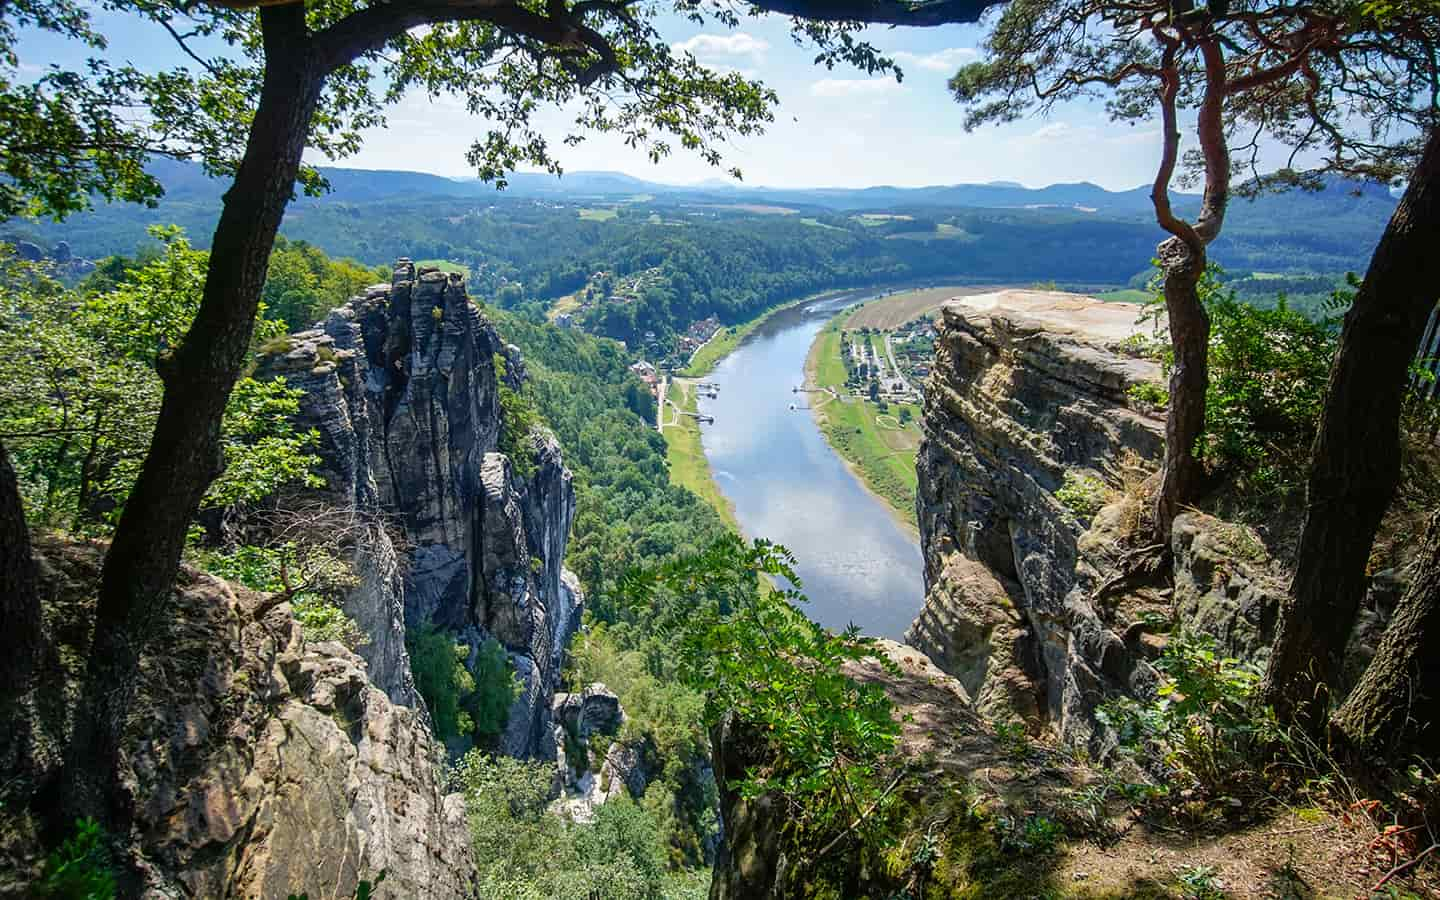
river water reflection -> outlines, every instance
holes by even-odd
[[[700,410],[716,420],[701,426],[704,449],[721,490],[733,502],[739,523],[748,537],[763,537],[787,546],[798,559],[797,571],[810,602],[807,613],[825,626],[838,629],[853,621],[867,634],[900,639],[923,601],[922,561],[916,537],[896,520],[887,506],[863,488],[824,439],[807,408],[811,395],[792,391],[802,383],[805,360],[816,334],[838,310],[876,296],[876,290],[839,292],[780,312],[756,329],[704,380],[719,385],[718,397],[700,399]]]

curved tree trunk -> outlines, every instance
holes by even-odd
[[[1434,643],[1440,636],[1440,512],[1430,519],[1424,547],[1414,569],[1413,578],[1378,646],[1374,657],[1358,683],[1331,720],[1332,742],[1355,762],[1387,758],[1403,744],[1414,743],[1429,758],[1440,752],[1440,724],[1432,720],[1440,700],[1440,654],[1434,651]]]
[[[88,711],[79,718],[66,771],[65,804],[69,815],[85,813],[125,821],[130,803],[118,788],[121,741],[130,712],[139,661],[152,637],[165,624],[169,597],[189,527],[211,482],[222,471],[221,423],[228,397],[246,361],[271,250],[297,175],[311,120],[325,75],[310,52],[302,4],[264,7],[260,13],[265,42],[266,70],[259,103],[235,181],[227,193],[211,246],[204,294],[192,327],[172,357],[157,363],[166,390],[145,465],[121,515],[104,568],[95,635],[87,677]]]
[[[1394,495],[1400,472],[1400,413],[1408,385],[1407,373],[1424,326],[1440,292],[1440,130],[1432,129],[1421,161],[1375,252],[1365,278],[1345,319],[1312,454],[1305,515],[1290,594],[1281,610],[1263,695],[1281,717],[1317,735],[1324,728],[1332,691],[1341,673],[1342,655],[1366,589],[1368,559],[1379,524]]]
[[[1172,238],[1160,246],[1159,255],[1164,272],[1163,288],[1174,360],[1169,379],[1169,406],[1166,419],[1165,448],[1161,480],[1155,501],[1155,524],[1159,541],[1168,544],[1172,522],[1182,505],[1194,500],[1203,480],[1203,467],[1194,453],[1194,445],[1204,429],[1208,379],[1209,317],[1200,299],[1197,287],[1205,266],[1204,256],[1197,260],[1188,246],[1178,238]]]
[[[1157,248],[1158,262],[1164,274],[1163,291],[1174,359],[1170,375],[1164,460],[1154,507],[1154,535],[1160,544],[1168,546],[1173,521],[1183,505],[1194,501],[1203,483],[1203,468],[1193,449],[1204,428],[1208,378],[1209,318],[1197,290],[1207,265],[1206,248],[1222,230],[1229,197],[1230,161],[1223,120],[1223,105],[1228,85],[1223,50],[1213,35],[1200,43],[1206,78],[1206,88],[1197,117],[1197,133],[1205,169],[1205,187],[1200,213],[1193,227],[1172,212],[1168,190],[1179,156],[1177,100],[1180,87],[1179,40],[1167,41],[1161,60],[1162,159],[1151,193],[1158,224],[1172,235]]]

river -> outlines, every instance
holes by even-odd
[[[840,629],[853,621],[865,634],[900,639],[923,603],[922,557],[914,534],[899,523],[885,503],[866,491],[826,442],[807,407],[810,395],[791,391],[803,382],[805,360],[817,332],[840,310],[878,295],[879,288],[836,293],[778,312],[749,335],[703,381],[719,385],[717,398],[700,397],[700,412],[714,417],[714,423],[701,425],[703,447],[721,492],[731,501],[746,537],[763,537],[786,546],[797,558],[796,570],[809,599],[806,613],[826,627]]]

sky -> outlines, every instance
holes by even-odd
[[[1132,126],[1110,122],[1098,104],[1072,104],[1050,116],[965,133],[962,111],[945,86],[960,64],[978,59],[983,27],[868,28],[865,37],[896,60],[906,74],[902,82],[841,67],[829,71],[813,63],[814,51],[795,46],[786,18],[746,18],[735,31],[676,22],[662,30],[673,46],[692,52],[703,64],[761,79],[780,94],[774,121],[761,136],[736,139],[724,146],[725,165],[740,167],[746,183],[778,187],[860,187],[883,184],[911,186],[1011,180],[1034,188],[1058,182],[1090,181],[1111,189],[1127,189],[1151,181],[1160,146],[1157,123]],[[484,123],[469,121],[462,103],[445,97],[433,103],[422,95],[388,113],[388,129],[367,134],[365,151],[344,164],[368,168],[418,168],[444,175],[466,175],[465,148]],[[691,183],[725,176],[697,157],[679,151],[656,165],[617,138],[600,135],[565,151],[561,161],[567,170],[614,170],[661,182]],[[541,118],[552,144],[565,134],[566,113],[552,107]]]
[[[976,59],[986,26],[946,26],[935,28],[869,28],[864,37],[898,61],[905,73],[903,83],[841,67],[829,71],[813,63],[814,51],[796,46],[784,17],[744,18],[736,29],[697,26],[672,17],[660,20],[665,38],[709,66],[761,79],[780,95],[776,118],[763,135],[736,139],[722,147],[725,167],[739,167],[747,184],[789,188],[888,185],[908,186],[1003,181],[1038,187],[1061,182],[1089,181],[1115,191],[1149,183],[1160,151],[1157,123],[1110,123],[1097,101],[1073,103],[1039,117],[968,133],[945,84],[960,64]],[[457,177],[474,174],[465,161],[465,150],[486,131],[485,122],[468,114],[459,98],[416,95],[389,109],[387,126],[366,132],[362,151],[337,163],[356,168],[412,170]],[[620,171],[650,180],[684,184],[725,177],[725,172],[680,149],[657,165],[616,137],[599,135],[571,148],[559,147],[566,171]],[[161,27],[111,13],[97,13],[97,23],[110,41],[109,56],[159,68],[185,62]],[[83,53],[52,36],[24,34],[19,45],[22,75],[50,62],[76,64]],[[538,123],[553,147],[559,145],[570,119],[566,111],[552,106],[540,113]]]

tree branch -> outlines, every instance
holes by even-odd
[[[187,43],[187,36],[179,34],[166,18],[157,18],[158,22],[171,36],[182,51],[211,74],[218,76],[218,72],[213,65],[195,53]]]
[[[1195,235],[1206,244],[1214,240],[1221,230],[1228,202],[1230,185],[1230,159],[1223,118],[1224,102],[1227,91],[1227,75],[1223,49],[1212,35],[1201,41],[1200,48],[1205,70],[1206,86],[1198,114],[1197,133],[1204,161],[1205,173],[1205,187],[1201,210],[1194,231]]]
[[[1203,256],[1204,243],[1189,223],[1174,215],[1169,198],[1169,187],[1179,155],[1178,149],[1180,137],[1176,104],[1180,83],[1177,59],[1179,41],[1156,30],[1156,36],[1164,45],[1161,62],[1162,84],[1159,94],[1162,116],[1163,150],[1161,162],[1152,188],[1151,197],[1158,224],[1166,231],[1184,241],[1198,259]]]
[[[613,50],[601,35],[580,23],[572,13],[558,19],[536,13],[507,0],[431,0],[417,4],[383,4],[369,7],[347,16],[317,34],[314,39],[319,61],[326,71],[332,71],[380,48],[403,32],[419,26],[458,22],[488,22],[507,30],[530,37],[554,48],[591,52],[613,61]]]
[[[858,22],[920,27],[932,27],[946,24],[978,22],[987,9],[1004,4],[1005,0],[841,0],[837,2],[812,2],[808,0],[751,0],[751,6],[758,10],[818,21],[839,22]]]

